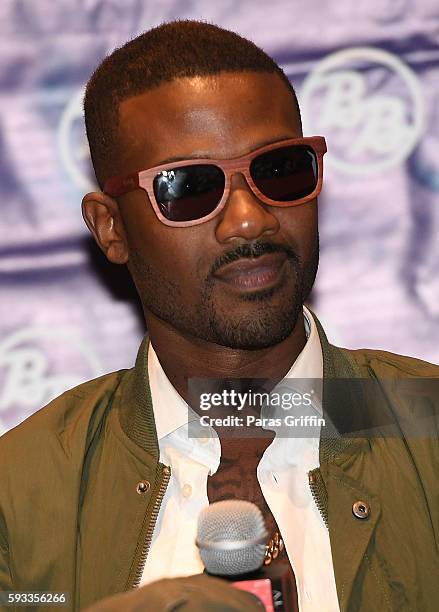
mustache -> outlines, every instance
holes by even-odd
[[[300,264],[300,259],[293,249],[287,245],[268,242],[258,242],[256,243],[249,243],[240,245],[233,250],[225,254],[216,260],[211,269],[209,276],[214,275],[221,267],[243,258],[257,258],[266,254],[277,253],[285,253],[288,258]]]

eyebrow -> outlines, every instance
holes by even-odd
[[[205,159],[220,159],[218,158],[214,158],[204,153],[200,153],[196,152],[189,156],[173,156],[165,159],[154,165],[157,166],[166,165],[166,164],[188,160]],[[253,150],[256,150],[265,146],[268,145],[286,140],[289,140],[296,137],[301,139],[301,136],[293,136],[289,135],[287,136],[281,136],[277,138],[273,139],[264,140],[259,143],[255,147],[243,154],[235,157],[240,157],[249,153]]]

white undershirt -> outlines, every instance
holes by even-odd
[[[208,505],[207,488],[207,476],[216,472],[220,464],[221,446],[218,436],[202,438],[188,437],[188,406],[169,381],[161,366],[154,349],[150,343],[148,357],[148,372],[160,453],[160,461],[171,468],[171,477],[159,513],[147,561],[144,568],[140,585],[166,577],[186,576],[202,572],[204,567],[195,544],[198,514]],[[312,497],[308,480],[308,472],[319,466],[319,428],[313,430],[313,437],[276,436],[263,455],[257,469],[257,475],[261,490],[283,536],[287,553],[295,574],[300,612],[314,612],[319,609],[328,612],[339,612],[328,531]],[[304,306],[304,319],[308,337],[305,346],[278,388],[290,378],[301,379],[323,379],[323,355],[317,329],[311,313]],[[322,415],[321,402],[313,400],[314,414]]]

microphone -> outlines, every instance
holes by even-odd
[[[262,513],[255,504],[242,500],[226,500],[213,503],[204,509],[199,516],[196,542],[207,573],[227,580],[237,588],[250,592],[257,596],[264,605],[267,612],[294,612],[298,610],[294,583],[291,579],[291,571],[288,565],[280,561],[267,566],[263,566],[268,535]]]
[[[202,560],[208,572],[214,575],[236,575],[248,573],[259,569],[262,565],[265,553],[265,545],[268,535],[262,513],[256,505],[250,502],[241,500],[224,500],[209,505],[199,514],[196,545],[198,546]]]

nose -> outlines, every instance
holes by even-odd
[[[227,243],[239,238],[243,238],[247,241],[274,234],[279,230],[279,222],[276,216],[270,212],[269,207],[262,203],[252,191],[245,178],[241,173],[236,173],[231,178],[230,193],[215,230],[217,240],[222,243]]]

